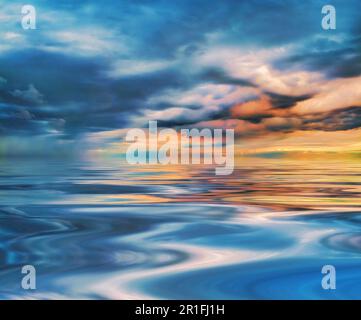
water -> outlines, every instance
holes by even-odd
[[[117,159],[72,160],[9,159],[0,161],[0,299],[23,298],[48,299],[61,298],[103,299],[359,299],[361,295],[361,163],[358,155],[331,156],[304,155],[238,159],[234,173],[229,176],[214,176],[214,169],[200,166],[153,166],[129,167]],[[21,289],[21,267],[27,264],[35,265],[37,272],[37,289],[32,292]],[[321,286],[321,267],[328,264],[335,265],[337,272],[337,290],[323,290]]]

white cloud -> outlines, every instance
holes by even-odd
[[[338,79],[329,81],[319,86],[320,88],[320,92],[310,99],[304,101],[298,102],[292,110],[297,113],[302,114],[306,114],[324,112],[340,109],[352,106],[361,106],[361,77],[354,77],[356,78]]]
[[[267,49],[248,50],[235,47],[215,47],[205,51],[195,59],[194,64],[200,67],[212,67],[217,66],[224,69],[231,77],[248,80],[257,85],[264,91],[270,91],[275,93],[294,96],[314,93],[317,86],[323,79],[322,73],[298,70],[292,70],[282,71],[275,69],[272,65],[272,61],[279,59],[288,55],[293,48],[289,47],[283,47]]]
[[[99,27],[84,27],[80,28],[76,28],[69,30],[64,30],[52,32],[47,34],[47,37],[53,40],[53,44],[39,47],[45,51],[58,52],[75,55],[88,56],[104,55],[104,56],[124,53],[128,52],[128,47],[125,43],[125,41],[115,40],[116,37],[108,30],[103,29]]]
[[[114,63],[111,70],[108,73],[109,76],[115,78],[125,76],[129,76],[149,73],[159,71],[175,65],[176,61],[160,60],[138,60],[122,59],[124,60],[119,60]]]
[[[222,111],[222,109],[234,104],[239,103],[257,95],[260,93],[258,89],[251,87],[240,87],[235,85],[217,84],[212,84],[208,83],[199,85],[189,90],[184,91],[172,89],[166,91],[161,95],[151,97],[147,102],[148,105],[156,105],[160,103],[167,103],[172,104],[175,106],[162,110],[154,110],[148,109],[144,111],[144,117],[134,119],[136,123],[141,124],[149,120],[162,120],[169,121],[173,120],[194,122],[203,120],[215,113]],[[189,106],[200,106],[196,109],[190,109]]]
[[[220,110],[223,106],[227,106],[244,101],[252,97],[256,96],[260,93],[258,89],[251,87],[241,87],[234,85],[205,83],[186,91],[173,89],[165,91],[162,95],[150,97],[148,103],[152,105],[160,103],[172,103],[181,106],[202,106],[209,109]]]
[[[141,127],[148,123],[148,121],[154,120],[159,121],[173,121],[188,122],[199,121],[205,117],[207,113],[209,114],[211,110],[194,110],[186,108],[178,107],[173,107],[162,110],[144,110],[142,116],[134,116],[131,120],[133,127]]]

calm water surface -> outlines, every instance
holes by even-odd
[[[329,157],[293,158],[289,157],[240,159],[233,174],[225,177],[214,175],[214,168],[169,166],[156,166],[128,167],[117,159],[85,161],[65,160],[0,160],[0,299],[21,298],[50,299],[59,298],[112,299],[318,299],[361,299],[361,158],[356,156]],[[37,289],[31,292],[21,289],[21,266],[33,264],[37,270]],[[328,291],[321,289],[321,267],[327,264],[335,265],[337,272],[337,290]]]

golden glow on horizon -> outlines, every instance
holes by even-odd
[[[253,154],[269,152],[341,152],[361,152],[361,128],[357,129],[340,131],[297,131],[289,133],[270,133],[263,135],[249,138],[238,138],[235,142],[235,155],[249,154]],[[119,142],[114,142],[107,144],[103,147],[90,150],[90,155],[108,155],[125,154],[129,144],[122,141],[119,136]],[[107,138],[112,136],[111,132],[106,133]],[[97,137],[96,139],[99,145],[102,139]],[[209,147],[205,151],[212,151]],[[116,130],[116,135],[120,132]]]

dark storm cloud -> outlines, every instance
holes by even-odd
[[[270,98],[272,104],[274,108],[285,109],[289,108],[293,106],[298,102],[306,100],[312,97],[310,95],[294,96],[290,96],[278,94],[270,92],[265,92]]]
[[[320,49],[310,53],[306,52],[300,53],[279,61],[274,64],[279,68],[285,70],[296,67],[301,67],[310,71],[321,71],[331,78],[345,77],[343,78],[361,76],[361,51],[357,44],[351,44],[351,42],[344,44],[345,47],[340,48],[339,43],[333,46],[331,41],[327,41],[330,45],[324,49]]]
[[[106,73],[111,69],[111,65],[102,59],[91,57],[83,58],[36,50],[26,50],[28,51],[13,52],[2,57],[6,67],[0,67],[0,72],[3,78],[7,80],[5,85],[0,88],[0,96],[3,103],[30,108],[35,118],[44,121],[51,119],[50,126],[57,119],[66,121],[62,128],[69,134],[77,134],[88,131],[95,131],[120,128],[129,125],[128,118],[132,115],[139,113],[145,108],[164,109],[171,106],[169,104],[159,103],[155,105],[146,104],[148,98],[170,88],[186,90],[197,84],[205,81],[214,83],[253,86],[249,81],[228,77],[223,71],[207,70],[198,74],[193,72],[172,67],[163,70],[137,75],[128,75],[117,78],[107,77]],[[173,124],[181,124],[183,120],[178,118]],[[191,108],[197,108],[200,106],[187,106]]]
[[[26,108],[14,105],[5,105],[0,103],[0,125],[1,131],[5,134],[9,135],[9,133],[14,134],[27,134],[31,131],[31,134],[39,134],[46,133],[49,129],[49,125],[48,121],[37,119],[35,115],[28,110]]]
[[[30,50],[32,51],[12,53],[2,57],[6,67],[0,68],[0,72],[3,78],[7,79],[7,83],[0,88],[0,97],[4,103],[27,107],[31,106],[35,116],[44,119],[58,117],[66,120],[66,128],[71,131],[78,132],[82,130],[92,130],[112,128],[120,128],[126,124],[127,115],[143,108],[147,97],[159,91],[172,87],[180,88],[190,85],[181,73],[174,70],[169,70],[138,76],[130,76],[119,79],[106,78],[105,73],[110,67],[105,61],[98,61],[100,59],[71,57],[59,54]]]
[[[219,84],[224,84],[235,85],[251,87],[257,87],[251,81],[243,79],[238,79],[230,76],[224,71],[218,68],[208,68],[210,69],[206,69],[199,75],[200,79],[209,82],[211,82]]]
[[[308,115],[296,120],[291,114],[289,117],[282,118],[282,121],[267,121],[270,125],[266,128],[271,131],[280,131],[289,132],[301,130],[310,130],[331,131],[348,130],[357,128],[361,127],[361,107],[349,107],[342,109],[333,111],[328,113]]]
[[[306,117],[303,121],[303,129],[312,130],[334,131],[341,130],[348,130],[357,128],[361,127],[361,107],[350,107],[344,109],[338,110],[325,114],[319,115],[315,115],[310,117]]]

